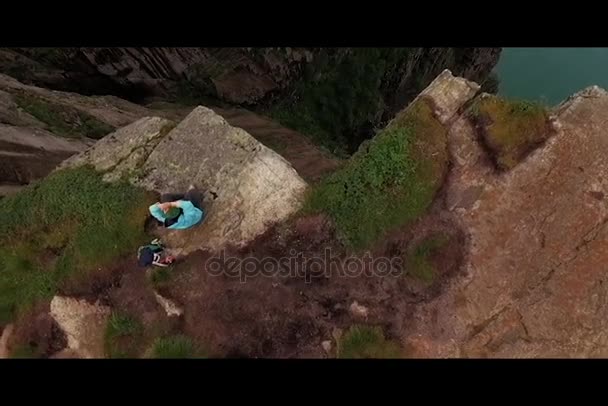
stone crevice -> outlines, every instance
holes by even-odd
[[[504,313],[510,309],[510,305],[506,305],[486,319],[479,323],[472,326],[469,331],[470,331],[466,340],[469,341],[473,338],[478,335],[486,329],[491,323],[495,321]]]

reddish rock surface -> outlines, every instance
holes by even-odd
[[[603,357],[608,356],[606,261],[608,257],[608,210],[605,197],[608,187],[608,138],[606,132],[606,113],[608,109],[608,93],[595,86],[577,94],[556,109],[558,131],[544,146],[533,153],[510,172],[499,174],[494,171],[476,140],[471,125],[463,115],[456,118],[451,128],[450,137],[453,166],[446,194],[447,205],[468,237],[468,247],[462,276],[453,279],[442,295],[416,308],[409,336],[404,340],[413,357]]]

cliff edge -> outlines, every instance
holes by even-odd
[[[3,246],[2,273],[25,275],[33,280],[0,280],[0,287],[13,293],[33,287],[32,296],[42,308],[35,319],[47,331],[64,331],[44,347],[46,356],[67,348],[87,348],[87,356],[145,356],[158,350],[156,341],[179,333],[212,356],[227,357],[605,357],[608,353],[605,323],[608,307],[604,265],[608,257],[607,243],[608,143],[604,127],[608,104],[608,92],[594,86],[579,92],[551,111],[533,103],[508,101],[480,92],[480,86],[445,70],[377,135],[321,181],[307,183],[288,161],[206,107],[197,107],[176,125],[163,117],[144,117],[115,131],[87,150],[69,159],[42,183],[0,203],[0,210],[12,210],[0,233],[21,237]],[[152,193],[183,191],[191,182],[204,192],[208,219],[192,231],[164,233],[164,239],[182,258],[170,272],[144,271],[135,267],[130,249],[139,243]],[[110,318],[105,331],[101,327],[88,347],[80,342],[56,303],[70,303]],[[39,335],[33,327],[32,316],[17,312],[16,325],[5,329],[3,348]],[[397,273],[361,266],[353,276],[348,264],[368,256],[402,260]],[[211,274],[205,264],[221,250],[242,266],[235,274],[225,265]],[[303,255],[305,268],[293,269],[279,261],[296,253]],[[101,266],[89,257],[101,244],[111,254]],[[2,312],[23,306],[23,297],[0,302]],[[98,301],[96,311],[65,297],[91,298]],[[317,268],[327,252],[340,271]],[[62,209],[66,202],[81,204],[65,218]],[[85,189],[92,199],[69,193],[71,186]],[[109,208],[99,204],[107,196],[118,196]],[[96,209],[100,215],[91,218],[79,207]],[[129,248],[121,252],[112,238]],[[270,270],[265,266],[277,263],[283,266]],[[36,205],[23,211],[29,199]],[[46,273],[35,273],[35,269],[54,269]]]

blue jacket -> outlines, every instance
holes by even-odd
[[[204,212],[193,205],[190,201],[184,200],[179,200],[177,203],[178,207],[182,209],[183,213],[178,217],[177,222],[168,227],[170,229],[187,229],[199,223],[204,218]],[[150,214],[162,223],[166,219],[163,211],[157,202],[149,207]]]

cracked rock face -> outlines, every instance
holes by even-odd
[[[161,139],[174,124],[170,121],[159,117],[145,117],[131,124],[121,128],[100,140],[82,154],[75,155],[63,162],[60,168],[78,166],[90,163],[97,171],[106,172],[105,180],[110,181],[119,179],[120,177],[138,169]]]
[[[453,280],[440,297],[416,309],[410,336],[406,340],[412,356],[437,357],[608,357],[608,292],[606,263],[608,259],[608,140],[605,117],[608,110],[608,93],[598,88],[590,88],[572,97],[555,110],[558,132],[544,145],[508,173],[496,174],[477,142],[471,125],[463,114],[452,121],[449,137],[453,165],[448,182],[446,203],[469,239],[463,276]]]

